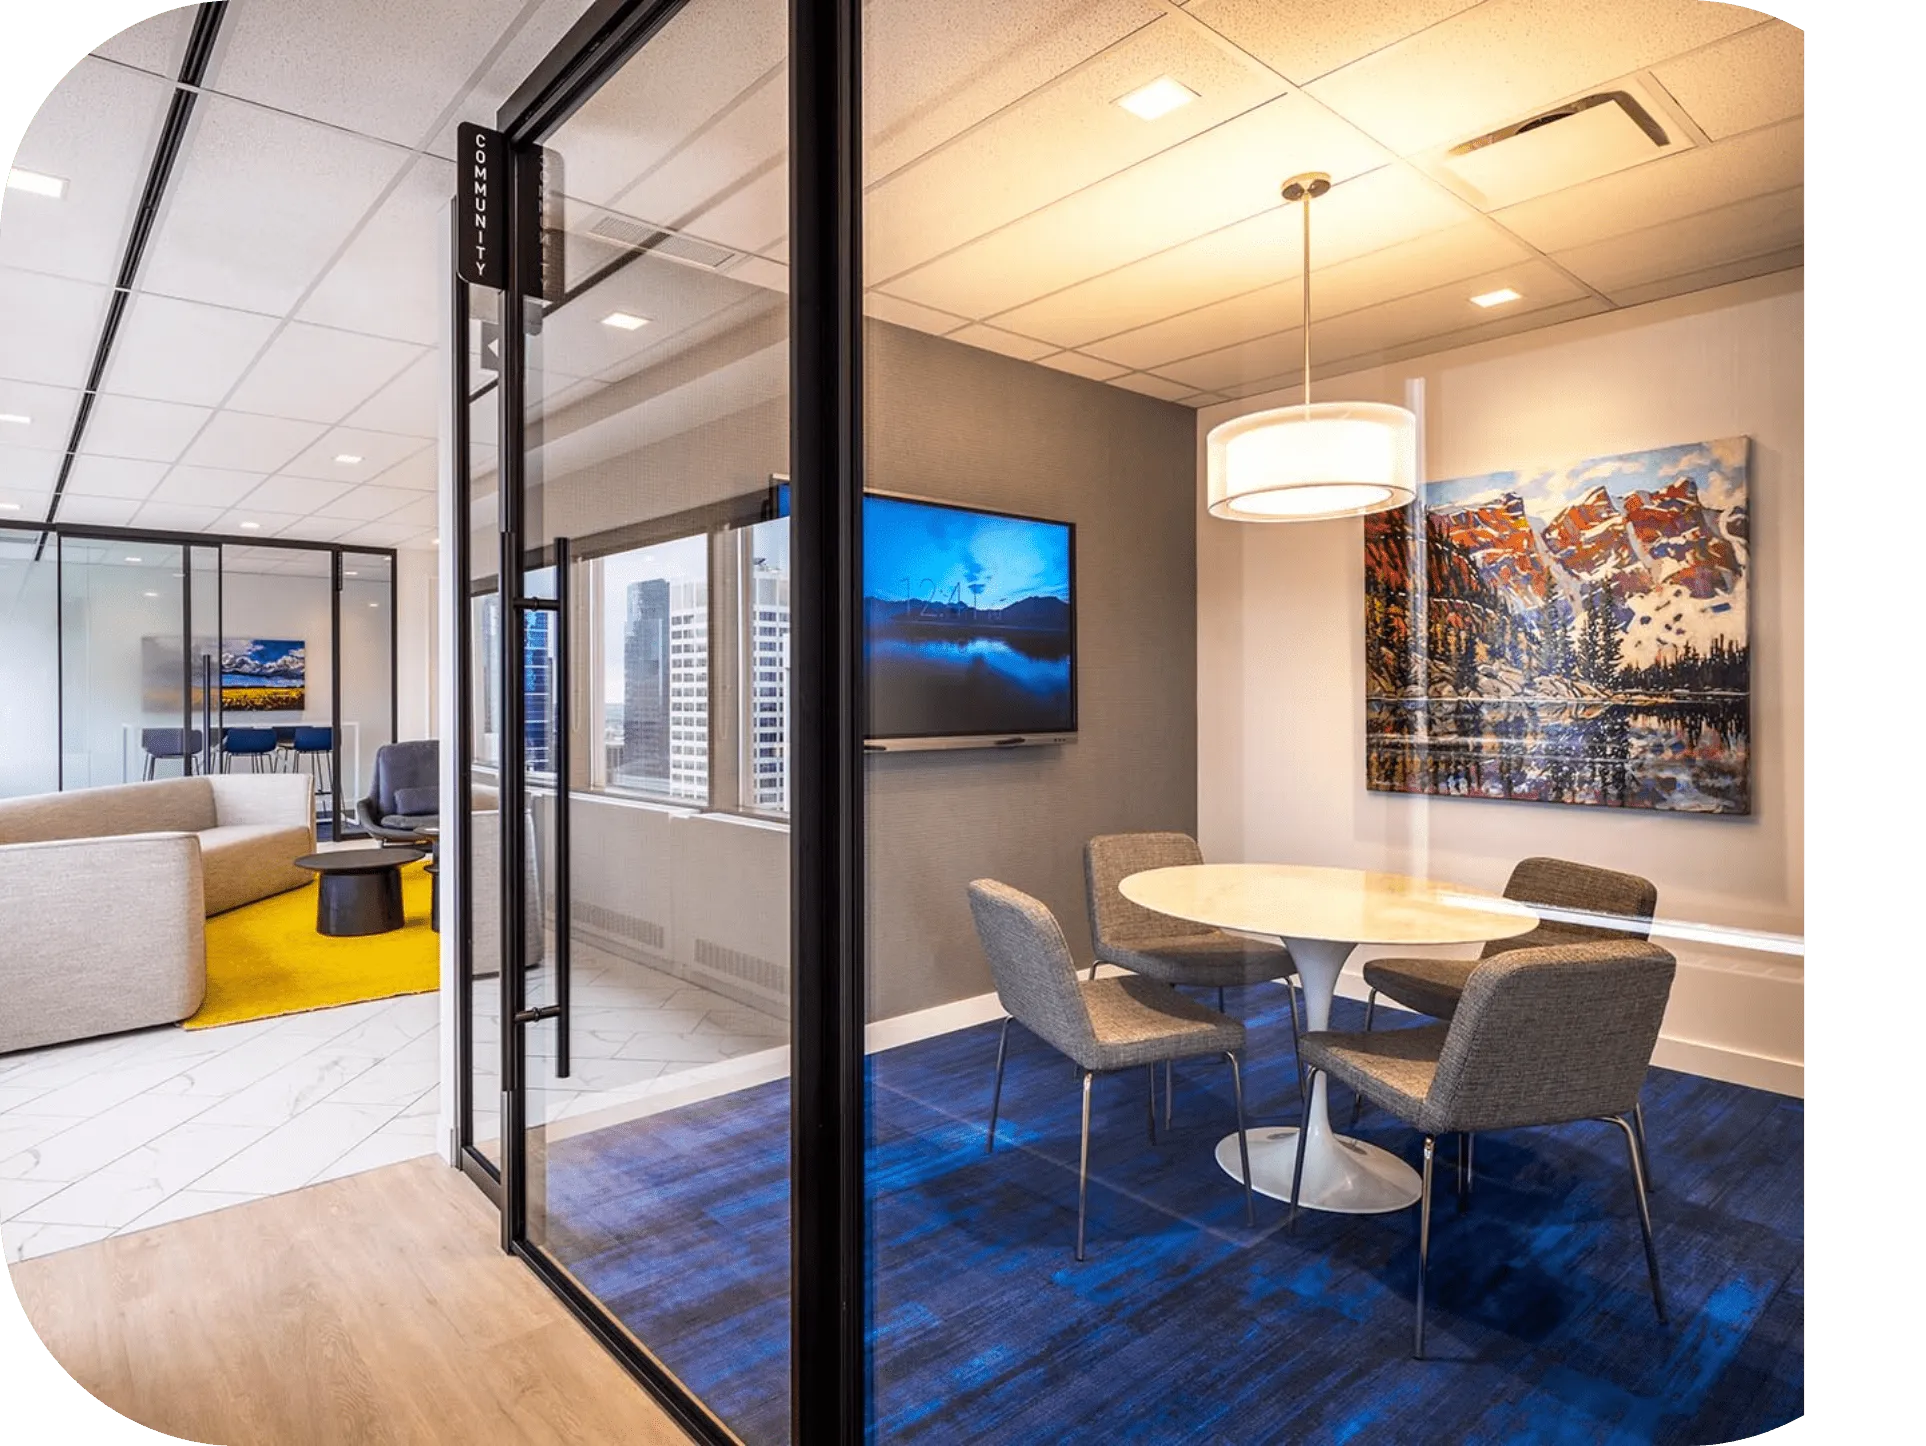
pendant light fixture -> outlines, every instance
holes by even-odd
[[[1207,436],[1208,511],[1226,520],[1262,522],[1312,521],[1366,514],[1407,505],[1416,493],[1416,416],[1404,407],[1366,402],[1311,402],[1310,291],[1311,200],[1331,189],[1328,173],[1306,173],[1284,183],[1283,199],[1303,206],[1302,321],[1303,349],[1303,403],[1270,409],[1223,422]]]

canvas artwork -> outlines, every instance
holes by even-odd
[[[1411,508],[1371,515],[1366,524],[1367,786],[1373,790],[1715,814],[1749,814],[1748,439],[1735,437],[1592,459],[1549,470],[1505,472],[1428,484]]]
[[[305,640],[267,639],[224,639],[222,645],[221,668],[221,706],[224,711],[298,711],[305,707]]]

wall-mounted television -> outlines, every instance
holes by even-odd
[[[1069,524],[872,492],[865,497],[863,566],[868,737],[873,744],[973,741],[1003,744],[1061,741],[1077,729],[1076,634],[1074,600],[1074,527]]]
[[[865,494],[863,575],[868,746],[873,750],[1039,744],[1072,742],[1078,726],[1074,524],[880,492]],[[787,515],[788,487],[779,489],[779,509]]]

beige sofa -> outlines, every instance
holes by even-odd
[[[304,885],[313,877],[292,861],[314,850],[312,782],[304,775],[214,775],[0,800],[0,1053],[179,1020],[198,1010],[205,990],[204,917]]]

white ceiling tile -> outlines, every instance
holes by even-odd
[[[178,76],[197,6],[185,5],[154,15],[120,32],[97,47],[93,53],[124,65],[131,66],[171,79]]]
[[[1124,374],[1128,368],[1074,351],[1063,351],[1041,359],[1041,365],[1097,381],[1108,381]]]
[[[1779,21],[1756,27],[1718,44],[1654,67],[1653,75],[1706,134],[1715,140],[1803,113],[1803,30]]]
[[[277,533],[278,537],[305,541],[326,542],[332,541],[348,527],[341,520],[317,515],[309,515],[290,522]]]
[[[278,324],[272,316],[141,292],[131,299],[110,359],[102,390],[122,395],[210,407],[219,404],[253,360]]]
[[[433,526],[438,520],[439,499],[426,496],[417,496],[394,513],[385,515],[381,520],[386,523],[421,526]]]
[[[380,521],[363,524],[340,534],[335,540],[344,544],[381,548],[391,548],[417,540],[424,530],[415,526]]]
[[[263,482],[235,505],[236,509],[262,515],[277,513],[296,515],[312,511],[348,491],[350,484],[323,482],[307,478],[277,476]]]
[[[347,423],[357,428],[422,438],[437,437],[444,400],[440,359],[431,351],[425,354],[348,416]]]
[[[1298,276],[1302,252],[1302,212],[1273,195],[1273,204],[1257,214],[1112,271],[1095,276],[997,317],[998,322],[1021,332],[1075,347]],[[1338,184],[1313,204],[1313,269],[1318,274],[1335,264],[1476,218],[1471,208],[1408,166],[1387,165]]]
[[[0,377],[77,389],[86,385],[110,293],[105,287],[0,267]]]
[[[1776,272],[1793,270],[1803,266],[1803,245],[1797,245],[1780,250],[1742,258],[1697,271],[1667,275],[1656,280],[1616,289],[1608,293],[1615,306],[1630,307],[1688,292],[1702,290]]]
[[[51,501],[51,490],[31,491],[12,487],[6,482],[4,475],[0,475],[0,521],[38,521],[44,519]]]
[[[1446,282],[1530,259],[1529,250],[1483,221],[1471,221],[1329,266],[1314,264],[1312,279],[1313,318],[1319,321]],[[1133,368],[1161,369],[1180,376],[1168,363],[1272,335],[1296,325],[1302,314],[1302,278],[1294,278],[1087,344],[1086,351]]]
[[[43,104],[20,145],[12,164],[66,180],[66,193],[58,200],[9,190],[0,201],[0,263],[110,286],[116,280],[130,223],[141,193],[173,87],[151,75],[85,57],[59,84]]]
[[[210,408],[102,394],[98,395],[90,412],[82,447],[84,453],[167,462],[175,461],[213,413]]]
[[[224,510],[236,504],[264,480],[263,473],[196,466],[177,466],[171,469],[152,494],[152,501],[214,508]]]
[[[325,429],[319,425],[302,421],[224,411],[215,415],[195,443],[184,454],[183,461],[195,465],[267,473],[275,472],[312,443]]]
[[[1571,96],[1758,23],[1758,12],[1705,0],[1621,0],[1611,5],[1574,5],[1568,0],[1488,0],[1312,82],[1307,89],[1323,102],[1402,156],[1462,141],[1528,117]]]
[[[199,104],[143,268],[142,286],[162,293],[284,316],[314,281],[407,158],[394,148],[275,111],[204,93]],[[307,25],[290,26],[281,23],[288,35],[302,34]],[[353,53],[364,58],[374,47],[363,45]],[[260,6],[253,13],[274,14],[274,7]]]
[[[866,178],[885,175],[1032,93],[1165,13],[1151,0],[1114,0],[1096,5],[1083,0],[978,0],[971,4],[931,5],[928,0],[870,0],[863,12],[863,104]]]
[[[64,452],[60,449],[19,447],[0,443],[0,499],[15,500],[26,494],[50,493],[57,479]]]
[[[282,469],[284,476],[314,479],[349,486],[373,479],[408,457],[425,449],[432,451],[432,445],[419,438],[336,427],[325,433],[311,446]],[[336,459],[343,455],[361,458],[356,464],[340,463]]]
[[[245,2],[231,7],[213,83],[223,92],[311,117],[334,126],[410,146],[421,143],[439,113],[462,92],[504,30],[524,7],[523,0],[411,0],[403,6],[388,0],[330,0],[329,4],[304,7],[299,24],[290,24],[283,6]]]
[[[135,516],[133,526],[163,530],[192,531],[210,531],[221,515],[221,509],[212,507],[150,501],[141,506]]]
[[[864,294],[864,314],[885,322],[936,335],[944,335],[966,324],[966,319],[909,302],[872,288]]]
[[[440,465],[438,448],[431,447],[415,454],[385,471],[374,479],[382,485],[417,491],[433,491],[438,489],[440,482]],[[491,446],[476,446],[475,450],[477,465],[492,465],[495,448]]]
[[[370,521],[383,518],[422,496],[419,491],[378,485],[361,485],[333,498],[316,509],[319,516],[352,521]]]
[[[1542,251],[1557,251],[1702,213],[1723,205],[1800,186],[1803,181],[1803,121],[1791,120],[1713,145],[1682,151],[1631,169],[1496,212],[1495,220]]]
[[[80,395],[79,390],[0,379],[0,416],[23,417],[28,421],[0,421],[0,445],[22,446],[31,448],[65,450],[71,434],[72,422]]]
[[[288,512],[268,512],[240,506],[228,510],[221,515],[214,529],[223,533],[237,535],[278,536],[285,529],[303,520],[304,514]]]
[[[979,324],[971,324],[951,334],[951,339],[964,344],[1023,360],[1035,360],[1058,349],[1051,344],[1004,330]]]
[[[159,462],[82,455],[76,457],[69,474],[66,491],[80,495],[139,500],[148,498],[167,470],[167,464]]]
[[[1151,374],[1138,372],[1124,375],[1109,384],[1162,400],[1175,402],[1192,394],[1197,388]]]
[[[1190,0],[1186,11],[1300,86],[1474,5],[1479,0],[1289,0]]]
[[[418,160],[316,287],[297,315],[304,321],[431,346],[439,342],[443,325],[441,314],[447,284],[442,240],[450,227],[450,201],[455,189],[454,167],[434,157],[425,157]]]
[[[1282,92],[1283,82],[1236,59],[1179,17],[1167,17],[1144,27],[1110,49],[867,189],[865,200],[865,264],[868,281],[878,285],[967,242],[1156,157],[1163,159],[1160,175],[1180,172],[1200,157],[1197,140]],[[1191,89],[1200,98],[1152,122],[1145,122],[1114,104],[1117,98],[1166,74]],[[1276,183],[1291,172],[1290,157],[1273,153],[1263,171],[1274,196]],[[919,294],[911,298],[948,310],[960,310]],[[1171,209],[1183,209],[1188,195],[1171,198]],[[1345,170],[1341,154],[1323,169]],[[1302,110],[1296,118],[1302,126],[1315,124]],[[1258,201],[1233,214],[1249,214],[1263,204]],[[902,286],[889,286],[893,294],[911,296]],[[1190,227],[1189,235],[1210,227],[1207,223]],[[1172,150],[1188,141],[1181,159]]]
[[[1342,181],[1384,163],[1385,152],[1300,94],[1274,101],[1117,175],[1080,191],[889,284],[892,293],[945,310],[979,317],[994,314],[1277,206],[1279,185],[1290,175],[1316,167]]]
[[[339,422],[424,353],[413,344],[293,322],[276,337],[232,394],[228,404],[237,409],[261,414],[328,423]]]
[[[1609,294],[1676,275],[1782,250],[1800,244],[1803,234],[1803,187],[1799,187],[1722,207],[1700,214],[1557,253],[1554,259],[1593,286]]]
[[[453,158],[457,128],[461,120],[494,126],[499,110],[537,66],[554,49],[594,0],[543,0],[539,5],[524,5],[519,27],[507,36],[499,54],[480,76],[462,104],[458,118],[450,121],[429,148],[434,154],[448,160]]]
[[[138,499],[127,499],[76,495],[66,491],[62,496],[56,519],[63,523],[103,526],[122,527],[131,525],[142,504]]]

